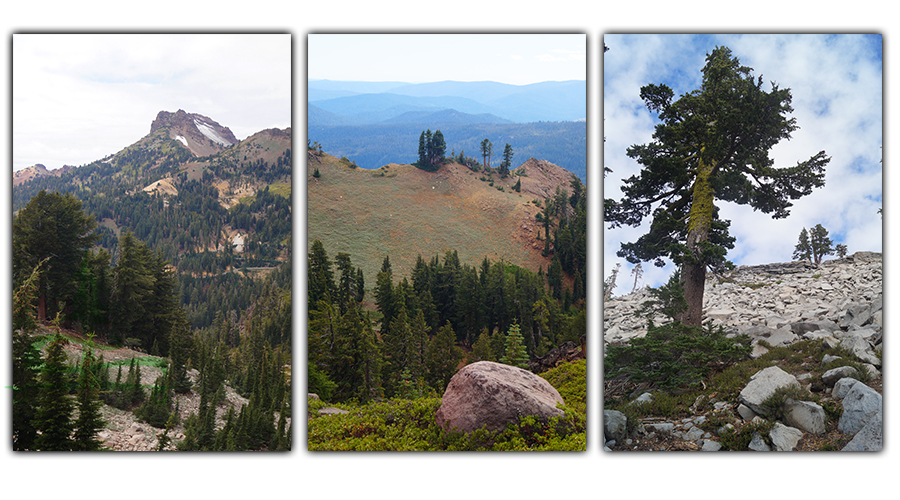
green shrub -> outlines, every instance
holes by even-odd
[[[770,446],[772,446],[771,439],[768,435],[774,427],[775,420],[761,420],[763,419],[748,423],[739,428],[733,429],[726,429],[720,436],[720,443],[724,450],[737,451],[746,451],[753,438],[753,433],[759,433],[763,440]]]
[[[709,323],[703,328],[687,326],[677,322],[656,326],[651,323],[645,337],[632,339],[629,344],[621,346],[611,346],[607,348],[604,364],[605,376],[610,378],[620,375],[628,375],[633,382],[649,382],[661,388],[669,389],[698,386],[703,378],[709,374],[713,366],[736,362],[748,358],[751,350],[749,337],[743,335],[728,339],[722,326],[715,328]]]

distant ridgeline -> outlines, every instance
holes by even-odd
[[[439,82],[419,84],[396,82],[340,82],[308,81],[308,137],[336,156],[346,157],[362,168],[375,169],[392,162],[415,162],[418,136],[423,129],[440,129],[445,135],[448,155],[463,151],[474,157],[481,142],[486,138],[498,145],[509,143],[519,158],[541,158],[567,169],[584,181],[586,177],[586,90],[585,81],[549,82],[520,86],[488,82]]]
[[[429,123],[377,124],[349,126],[309,126],[308,135],[309,139],[324,145],[326,150],[338,157],[346,157],[362,168],[376,169],[390,163],[414,163],[417,158],[418,137],[423,129],[442,130],[447,144],[447,154],[463,152],[468,156],[479,157],[479,144],[486,138],[496,145],[510,144],[515,151],[516,157],[526,159],[530,157],[545,159],[577,175],[582,181],[586,181],[586,122],[544,122],[517,124],[453,123]],[[495,160],[499,159],[500,150],[495,153]]]

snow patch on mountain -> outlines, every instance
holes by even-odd
[[[211,140],[217,143],[227,147],[232,145],[232,143],[220,136],[213,127],[206,123],[194,118],[194,123],[198,130],[205,136]]]

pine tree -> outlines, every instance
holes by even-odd
[[[34,302],[36,297],[39,274],[45,259],[34,268],[31,274],[17,289],[13,298],[13,364],[12,369],[13,399],[12,410],[13,432],[13,450],[26,450],[32,448],[37,435],[34,423],[36,409],[35,407],[39,393],[38,376],[38,368],[41,364],[40,353],[32,342],[31,334],[36,327]]]
[[[490,337],[485,327],[479,335],[476,341],[473,345],[472,352],[473,361],[497,361],[493,354],[490,343]]]
[[[485,138],[480,145],[483,158],[483,167],[486,169],[490,168],[490,158],[492,154],[492,144],[489,139]]]
[[[433,337],[429,343],[425,359],[425,364],[427,368],[427,381],[431,387],[441,392],[446,388],[452,376],[456,373],[458,364],[464,357],[463,351],[455,344],[456,338],[449,320]]]
[[[74,424],[73,450],[80,451],[97,451],[103,449],[103,444],[96,436],[99,431],[105,427],[106,423],[100,413],[101,404],[99,398],[99,383],[97,379],[95,366],[97,361],[93,356],[91,347],[86,347],[84,354],[78,384],[77,396],[79,415]]]
[[[835,250],[839,257],[839,258],[843,258],[847,255],[848,251],[847,246],[844,244],[838,244],[835,246]]]
[[[821,224],[817,224],[810,233],[810,245],[815,263],[820,265],[824,256],[834,254],[833,242],[828,236],[828,232]]]
[[[115,286],[111,298],[112,306],[111,317],[115,338],[119,343],[126,339],[140,334],[135,331],[141,329],[148,318],[149,307],[152,296],[155,279],[149,268],[150,251],[145,245],[133,237],[132,232],[126,231],[120,240],[118,261],[114,272],[115,280]]]
[[[376,308],[382,313],[381,328],[381,333],[383,337],[388,332],[395,313],[394,304],[395,302],[393,289],[392,270],[389,257],[385,256],[381,269],[377,275],[377,279],[374,292]]]
[[[505,178],[509,175],[512,165],[513,154],[513,150],[510,144],[506,143],[503,153],[499,172],[501,176]],[[521,189],[516,189],[518,192]]]
[[[812,261],[812,249],[810,245],[809,237],[806,228],[803,227],[799,235],[798,242],[794,249],[793,258],[795,260],[805,260]]]
[[[509,328],[506,338],[505,347],[505,355],[500,361],[501,363],[519,367],[527,370],[529,358],[526,350],[525,343],[517,323],[513,323]]]
[[[74,428],[72,417],[74,406],[68,395],[69,390],[66,375],[67,369],[64,345],[67,342],[58,332],[48,346],[40,379],[39,409],[36,414],[36,429],[40,432],[35,441],[35,448],[39,450],[60,451],[67,451],[73,449],[72,432]]]
[[[754,79],[751,68],[742,66],[727,47],[718,47],[707,56],[700,89],[687,93],[673,103],[674,92],[667,86],[652,84],[642,87],[640,95],[650,111],[660,113],[652,143],[630,147],[626,154],[644,166],[640,174],[626,179],[622,188],[625,195],[621,201],[604,200],[604,218],[613,228],[625,225],[638,227],[644,218],[652,213],[653,219],[649,232],[632,243],[623,243],[618,255],[633,263],[652,261],[662,267],[664,257],[681,266],[688,308],[680,319],[686,325],[699,326],[702,315],[703,293],[707,268],[724,269],[730,266],[725,257],[728,249],[733,248],[735,239],[727,233],[730,222],[719,218],[715,200],[747,204],[776,218],[787,218],[793,200],[810,194],[813,188],[824,186],[824,169],[830,160],[823,151],[792,167],[776,168],[768,153],[775,144],[798,128],[794,118],[789,118],[791,97],[790,89],[780,89],[774,83],[769,93],[762,89],[763,78]]]
[[[38,320],[44,320],[54,313],[57,303],[70,303],[77,288],[75,279],[84,256],[84,251],[97,241],[96,222],[93,217],[83,212],[81,201],[72,194],[49,193],[41,191],[31,199],[25,207],[21,209],[13,220],[12,231],[12,253],[14,286],[20,286],[42,260],[49,260],[38,280],[37,295],[39,303],[37,312]]]

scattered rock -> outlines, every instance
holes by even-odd
[[[825,431],[825,413],[823,408],[819,405],[815,403],[807,401],[799,401],[788,398],[785,403],[785,423],[801,430],[815,434],[823,434]]]
[[[751,376],[750,381],[740,393],[738,401],[746,406],[758,415],[764,415],[768,412],[760,406],[768,398],[773,395],[776,390],[782,387],[793,385],[799,387],[800,385],[795,377],[776,366],[773,366],[762,370]]]
[[[627,419],[623,413],[613,410],[606,410],[603,412],[604,422],[604,431],[605,441],[615,441],[620,442],[625,440]]]
[[[522,416],[534,415],[544,419],[564,414],[556,405],[564,402],[557,390],[544,379],[527,370],[494,362],[480,361],[463,367],[451,379],[443,395],[441,405],[436,414],[436,424],[448,429],[456,428],[461,431],[470,432],[486,426],[488,430],[503,430],[507,424],[516,422]]]
[[[843,411],[838,424],[838,430],[845,433],[855,434],[866,425],[867,421],[877,413],[882,413],[882,395],[877,393],[875,390],[862,383],[855,383],[850,389],[843,399]]]

